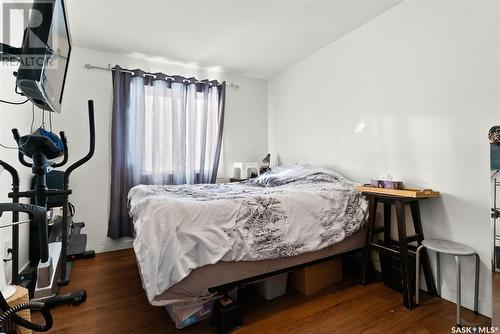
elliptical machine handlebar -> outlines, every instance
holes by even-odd
[[[59,133],[63,144],[64,150],[64,156],[62,161],[58,163],[54,163],[53,166],[54,168],[60,167],[66,164],[68,160],[69,156],[68,152],[67,139],[64,131],[60,131]]]
[[[20,136],[17,128],[13,128],[15,129],[12,129],[13,136],[15,140],[19,147],[18,158],[20,162],[23,166],[31,168],[33,164],[27,161],[26,162],[25,156],[22,152],[21,147],[27,143],[26,141],[24,144],[20,142],[21,138]],[[53,163],[51,166],[55,168],[63,166],[67,163],[69,157],[68,150],[67,142],[67,138],[64,131],[60,131],[59,133],[63,146],[63,160],[62,160],[58,163]]]
[[[19,181],[19,176],[16,169],[14,167],[7,163],[1,160],[0,161],[0,166],[1,166],[11,175],[12,181],[12,186],[17,190],[19,189],[20,179]]]
[[[23,154],[19,149],[18,152],[18,159],[23,166],[31,168],[33,167],[33,164],[26,161]],[[19,144],[20,136],[17,128],[13,128],[15,129],[12,129],[13,136],[17,144],[18,142]]]
[[[90,136],[89,141],[89,150],[86,156],[69,166],[64,173],[63,191],[69,191],[69,177],[74,170],[90,160],[94,153],[95,149],[95,129],[94,106],[94,100],[88,100],[89,133]],[[60,278],[57,283],[60,285],[68,285],[69,280],[66,263],[67,263],[67,238],[62,238],[61,263]],[[65,194],[64,199],[62,225],[62,235],[67,236],[68,234],[68,205],[69,201],[68,198],[69,194]]]
[[[95,149],[95,128],[94,105],[94,100],[88,100],[88,108],[89,130],[89,136],[90,134],[89,143],[89,151],[86,156],[77,161],[67,168],[64,174],[64,189],[67,190],[69,183],[69,176],[74,170],[82,165],[91,159],[94,153]]]
[[[95,150],[95,125],[94,108],[94,104],[93,100],[88,100],[88,108],[89,128],[90,138],[89,151],[86,156],[72,164],[65,172],[64,178],[64,182],[67,183],[70,175],[74,170],[82,165],[92,158]],[[25,155],[22,151],[21,147],[27,143],[26,141],[23,145],[17,128],[12,129],[13,136],[16,142],[19,146],[18,157],[19,160],[22,165],[27,167],[32,168],[33,164],[25,160]],[[64,130],[59,132],[63,147],[63,160],[57,163],[53,163],[51,166],[55,168],[63,166],[68,162],[69,157],[67,141]]]

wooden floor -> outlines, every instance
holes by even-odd
[[[307,297],[290,290],[287,295],[268,302],[255,298],[241,301],[244,324],[235,334],[258,333],[350,333],[450,333],[455,321],[455,305],[439,298],[424,299],[422,305],[410,312],[401,305],[401,296],[380,283],[373,283],[366,286],[354,285],[342,288],[332,287]],[[96,255],[95,259],[79,261],[75,263],[70,286],[63,288],[62,292],[78,288],[87,288],[88,300],[78,307],[64,306],[53,310],[54,326],[51,333],[104,333],[108,334],[119,333],[177,333],[181,334],[202,333],[213,333],[206,321],[182,330],[176,330],[164,308],[149,306],[142,288],[135,259],[132,249]],[[462,318],[473,325],[489,325],[490,319],[464,309]]]

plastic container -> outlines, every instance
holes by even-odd
[[[219,295],[206,299],[200,300],[193,302],[185,302],[167,305],[165,307],[168,313],[175,325],[176,329],[181,329],[199,322],[209,318],[212,314],[213,305],[215,301],[222,297]]]
[[[274,276],[268,278],[258,282],[255,284],[255,288],[258,294],[264,298],[264,299],[269,300],[282,296],[286,293],[288,273],[285,273]]]
[[[386,286],[392,289],[401,293],[402,292],[401,269],[400,261],[398,256],[393,255],[380,252],[379,255],[383,281]],[[415,256],[408,254],[408,265],[409,277],[410,281],[409,283],[412,295],[414,294],[415,286]]]

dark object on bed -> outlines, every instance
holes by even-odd
[[[269,166],[270,164],[270,158],[271,154],[269,152],[264,159],[261,161],[265,164]]]
[[[386,286],[400,293],[404,292],[403,291],[401,277],[401,269],[399,257],[391,254],[380,252],[379,255],[382,274],[383,281]],[[415,256],[409,253],[408,260],[409,267],[408,268],[409,273],[410,290],[410,294],[413,296],[415,292]]]
[[[234,182],[241,182],[249,180],[249,178],[237,178],[231,177],[233,178],[229,178],[229,182],[233,183]]]
[[[211,327],[219,334],[228,333],[240,327],[243,323],[238,304],[229,297],[225,296],[214,303],[213,313],[210,322]]]
[[[268,153],[264,159],[262,161],[263,165],[260,167],[259,174],[261,175],[265,173],[270,170],[270,153]]]
[[[261,175],[269,171],[270,170],[269,166],[264,165],[260,167],[259,174]]]

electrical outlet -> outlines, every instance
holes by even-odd
[[[4,259],[8,259],[10,258],[9,249],[12,247],[11,240],[10,241],[9,239],[4,241],[4,253],[3,257]]]

